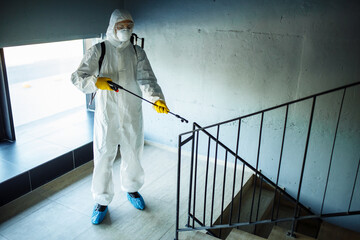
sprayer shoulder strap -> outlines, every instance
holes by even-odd
[[[99,69],[98,70],[98,77],[100,74],[102,63],[104,59],[105,53],[106,51],[105,42],[102,42],[100,43],[101,47],[101,53],[98,64]],[[89,106],[92,105],[94,99],[96,94],[96,92],[92,92],[94,93],[91,93],[91,97],[89,102]]]
[[[100,74],[102,63],[104,59],[105,53],[106,51],[105,42],[101,42],[101,57],[100,55],[98,66],[99,64],[99,74]]]
[[[136,45],[134,44],[132,44],[135,52],[136,60],[138,63],[138,53],[136,49]]]

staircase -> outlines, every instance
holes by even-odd
[[[193,123],[193,130],[179,135],[178,153],[177,191],[176,214],[176,228],[175,239],[248,239],[349,239],[360,239],[360,234],[326,222],[339,217],[351,217],[355,220],[352,227],[360,230],[360,206],[359,202],[360,180],[359,174],[360,156],[358,148],[360,141],[360,110],[358,106],[360,99],[360,82],[355,83],[290,102],[241,117],[205,127]]]
[[[310,237],[306,235],[295,232],[295,238],[288,235],[289,230],[276,226],[273,227],[271,232],[268,238],[264,238],[241,230],[236,229],[232,229],[230,233],[226,238],[226,240],[266,240],[264,239],[273,240],[292,240],[296,239],[303,240],[356,240],[360,239],[360,234],[356,232],[350,231],[346,229],[337,227],[337,226],[328,223],[324,225],[326,226],[321,225],[321,234],[316,238]],[[211,236],[207,234],[199,232],[192,232],[192,233],[183,238],[181,237],[178,239],[185,240],[215,240],[220,238]]]
[[[212,239],[241,240],[263,240],[267,239],[272,240],[295,240],[293,239],[305,240],[360,240],[360,233],[356,232],[316,219],[304,220],[298,223],[297,229],[292,238],[290,235],[291,223],[287,222],[280,222],[276,224],[264,224],[258,225],[255,229],[255,225],[251,225],[234,228],[230,228],[222,229],[222,231],[216,230],[212,232],[216,237],[207,234],[206,231],[197,231],[185,232],[180,235],[178,239],[183,240]],[[293,212],[292,210],[294,206],[291,202],[285,198],[281,199],[274,199],[273,189],[268,183],[262,183],[261,197],[259,199],[260,187],[260,181],[258,180],[256,184],[256,193],[255,198],[260,200],[263,207],[259,210],[258,217],[261,220],[267,218],[271,212],[274,201],[279,203],[279,216],[283,218],[290,216]],[[251,208],[252,192],[254,181],[254,176],[250,176],[243,188],[244,192],[242,198],[243,203],[242,206],[247,210],[243,212],[244,217],[241,217],[242,220],[246,218],[245,216],[248,215]],[[223,217],[225,220],[229,213],[230,203],[229,206],[224,210]],[[239,201],[239,195],[235,200],[235,206]],[[302,216],[306,216],[306,208],[303,212]],[[220,216],[219,217],[215,222],[219,222]]]

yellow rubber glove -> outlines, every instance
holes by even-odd
[[[105,77],[98,77],[97,80],[96,84],[95,84],[97,88],[101,89],[102,90],[108,90],[113,91],[109,85],[107,81],[113,81],[109,78]]]
[[[159,113],[163,113],[167,114],[170,111],[166,105],[166,103],[165,102],[161,100],[158,100],[154,103],[158,106],[154,106],[155,110]]]

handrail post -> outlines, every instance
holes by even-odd
[[[208,177],[209,163],[210,159],[209,159],[210,157],[211,139],[209,136],[208,143],[207,156],[206,169],[205,180],[205,184],[204,201],[204,210],[203,219],[204,225],[206,222],[206,211],[207,197],[207,193]]]
[[[194,151],[195,133],[195,128],[196,124],[194,121],[193,126],[193,135],[192,144],[191,157],[190,176],[189,189],[189,193],[188,210],[188,220],[187,225],[189,228],[190,224],[191,208],[192,188],[193,172],[193,170],[194,155]],[[192,226],[193,228],[195,227],[193,226]]]
[[[351,194],[348,210],[348,214],[350,211],[351,206],[354,193],[357,179],[360,165],[360,158],[358,164],[356,171],[354,182],[352,190],[352,194]]]
[[[324,204],[326,196],[327,189],[329,178],[331,167],[332,166],[333,154],[334,152],[337,135],[339,125],[342,111],[344,100],[346,92],[346,87],[343,92],[342,98],[339,111],[336,127],[334,135],[334,138],[331,153],[330,157],[328,170],[325,187],[323,197],[322,203],[320,211],[320,216],[322,215],[323,211]]]
[[[235,191],[236,180],[237,164],[238,161],[236,156],[235,157],[234,170],[233,183],[231,203],[229,218],[229,225],[233,224],[232,223],[233,211],[233,206]],[[239,119],[237,136],[236,147],[236,155],[239,155],[238,154],[239,147],[240,135],[241,123],[241,119]]]
[[[254,187],[252,199],[250,214],[249,219],[249,223],[251,223],[252,216],[254,204],[255,199],[256,187],[257,183],[257,179],[259,163],[260,149],[262,136],[263,120],[264,116],[264,112],[262,112],[261,115],[260,125],[259,136],[258,147],[257,156],[256,167],[256,171],[254,179]]]
[[[238,218],[237,220],[239,223],[241,214],[242,201],[243,187],[244,177],[245,169],[245,165],[243,162],[242,177],[241,175],[240,191],[239,199],[238,212]]]
[[[216,144],[215,151],[215,155],[214,170],[213,185],[212,198],[211,211],[210,222],[210,226],[213,226],[213,216],[214,204],[215,186],[216,176],[217,164],[217,160],[218,148],[219,142],[218,144],[219,137],[220,125],[218,125],[217,130]]]
[[[286,132],[286,128],[287,124],[288,116],[289,105],[286,105],[285,117],[284,122],[283,128],[283,132],[281,146],[279,160],[278,168],[277,172],[276,185],[274,193],[274,198],[272,210],[271,215],[271,220],[274,220],[274,210],[276,198],[278,187],[280,172],[282,160],[284,145],[285,138]],[[280,206],[280,202],[279,202],[277,211],[279,211]],[[281,195],[280,197],[279,195],[279,201],[280,199]],[[278,212],[277,213],[278,215]]]
[[[178,238],[179,221],[180,201],[180,194],[181,170],[181,135],[179,135],[178,142],[178,156],[177,175],[177,182],[176,201],[176,223],[175,240],[179,239]]]
[[[194,177],[194,186],[193,203],[193,221],[192,225],[193,227],[195,226],[196,210],[196,194],[197,188],[196,190],[197,180],[197,175],[198,157],[198,149],[199,135],[199,131],[197,131],[196,134],[196,139],[195,162],[195,167],[194,172],[195,170]],[[194,140],[195,142],[195,139]]]
[[[228,151],[226,149],[225,156],[225,162],[223,178],[222,200],[221,205],[221,209],[220,224],[224,223],[223,222],[223,213],[224,209],[225,191],[226,184],[225,186],[226,178],[227,162]],[[221,236],[221,228],[220,231],[219,236]]]
[[[315,106],[316,102],[316,95],[313,99],[310,117],[309,123],[307,136],[305,148],[304,156],[302,165],[300,178],[298,191],[297,195],[296,204],[295,208],[293,221],[291,231],[289,234],[290,236],[294,237],[294,233],[298,215],[298,211],[300,195],[302,184],[305,166],[307,155],[309,143],[310,135],[312,127],[312,123],[313,119]]]

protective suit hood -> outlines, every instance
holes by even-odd
[[[126,20],[130,20],[133,22],[134,22],[132,17],[130,13],[126,10],[120,9],[122,10],[117,9],[115,10],[114,10],[110,18],[109,26],[108,26],[106,34],[107,38],[107,39],[110,43],[116,47],[124,47],[128,45],[129,43],[129,41],[121,42],[117,37],[115,31],[115,24],[122,21]]]

